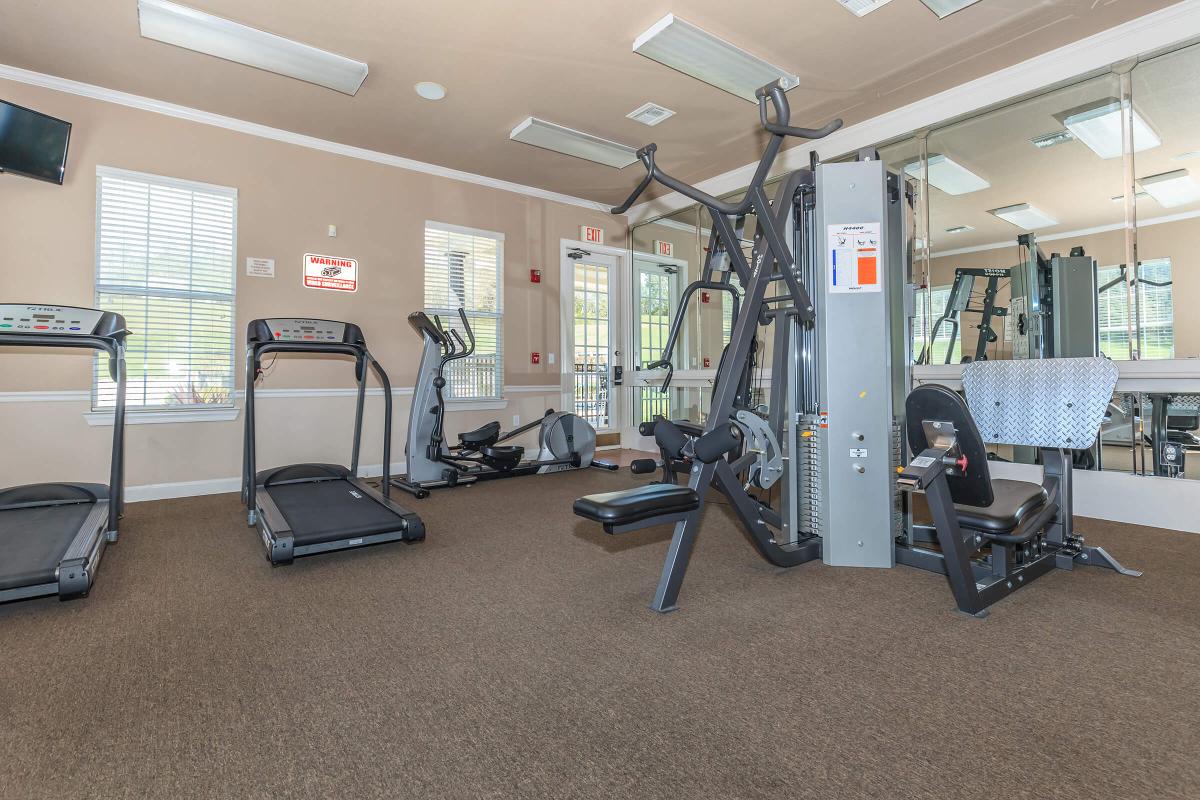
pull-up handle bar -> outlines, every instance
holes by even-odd
[[[674,367],[671,361],[674,348],[676,346],[688,305],[695,292],[702,289],[716,291],[729,292],[732,298],[732,320],[737,321],[740,311],[741,295],[736,287],[726,282],[696,281],[689,284],[682,294],[677,311],[673,318],[666,342],[660,359],[646,364],[646,370],[667,368],[667,373],[658,391],[665,393],[669,388],[673,375]]]
[[[638,150],[636,155],[646,169],[646,174],[624,203],[609,210],[614,215],[624,214],[655,179],[665,186],[705,206],[715,213],[733,216],[748,212],[754,201],[752,190],[762,186],[780,148],[783,138],[789,136],[807,139],[823,138],[842,126],[842,119],[836,119],[817,129],[790,126],[790,108],[783,87],[776,81],[755,91],[759,106],[760,123],[772,136],[763,153],[747,191],[742,200],[736,203],[727,203],[664,172],[655,165],[654,155],[658,145],[651,143]],[[768,102],[773,106],[775,122],[768,120]]]

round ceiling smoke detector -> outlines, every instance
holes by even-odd
[[[446,90],[444,86],[435,82],[423,81],[415,84],[414,88],[417,94],[421,97],[428,100],[442,100],[446,95]]]

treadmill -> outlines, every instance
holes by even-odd
[[[390,500],[392,393],[388,375],[370,353],[361,329],[352,323],[308,318],[270,318],[252,320],[248,327],[242,499],[248,511],[247,524],[258,529],[271,565],[289,564],[297,557],[394,541],[414,542],[423,540],[426,534],[420,517]],[[318,356],[345,355],[353,357],[358,390],[350,468],[334,464],[310,463],[287,465],[256,472],[255,411],[255,383],[263,376],[262,357],[269,353],[313,354]],[[373,369],[382,386],[385,403],[382,494],[357,477],[368,366]]]
[[[118,522],[123,510],[123,470],[126,374],[125,355],[126,322],[121,315],[94,309],[54,305],[0,304],[0,346],[92,349],[108,355],[109,372],[117,387],[109,484],[79,483],[42,483],[0,489],[0,603],[54,594],[63,600],[87,595],[106,545],[118,539]]]

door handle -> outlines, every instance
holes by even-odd
[[[623,366],[619,365],[615,365],[613,368],[613,386],[621,386],[623,381]]]

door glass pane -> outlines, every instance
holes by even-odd
[[[609,408],[609,376],[610,370],[609,267],[577,261],[574,266],[574,350],[573,387],[574,413],[588,421],[594,428],[602,430],[610,427]]]

